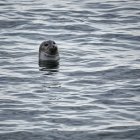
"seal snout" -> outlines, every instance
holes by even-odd
[[[50,53],[51,55],[55,55],[57,52],[57,47],[56,46],[52,46],[50,49]]]

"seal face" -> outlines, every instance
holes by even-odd
[[[46,41],[42,42],[39,48],[39,66],[43,66],[40,64],[44,64],[46,65],[50,64],[48,65],[52,64],[51,65],[55,64],[55,65],[59,63],[59,58],[60,60],[59,55],[58,48],[55,42],[51,40]]]

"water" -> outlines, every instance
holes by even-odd
[[[37,1],[33,0],[1,0],[0,3],[0,90],[0,140],[60,140],[69,140],[73,139],[78,140],[113,140],[139,140],[140,138],[140,56],[140,0],[88,0],[84,1],[76,0],[67,1],[61,0],[51,0],[53,1],[41,0]],[[48,39],[55,40],[59,47],[60,59],[59,69],[43,69],[38,67],[38,49],[41,42]]]

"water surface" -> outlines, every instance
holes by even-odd
[[[31,140],[69,140],[73,139],[78,140],[84,139],[89,140],[97,139],[98,140],[136,140],[140,139],[140,85],[140,4],[139,0],[88,0],[84,1],[76,0],[67,1],[63,0],[54,0],[50,1],[44,0],[35,1],[31,0],[1,0],[0,5],[0,96],[0,140],[22,140],[26,139]],[[38,49],[41,42],[50,39],[55,41],[58,45],[61,58],[59,68],[55,69],[43,69],[38,67]]]

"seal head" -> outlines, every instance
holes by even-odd
[[[42,64],[48,65],[52,64],[51,65],[55,64],[55,65],[57,64],[58,65],[60,57],[59,59],[59,55],[58,48],[55,42],[51,40],[49,40],[47,41],[42,42],[39,48],[39,66],[42,66]]]

